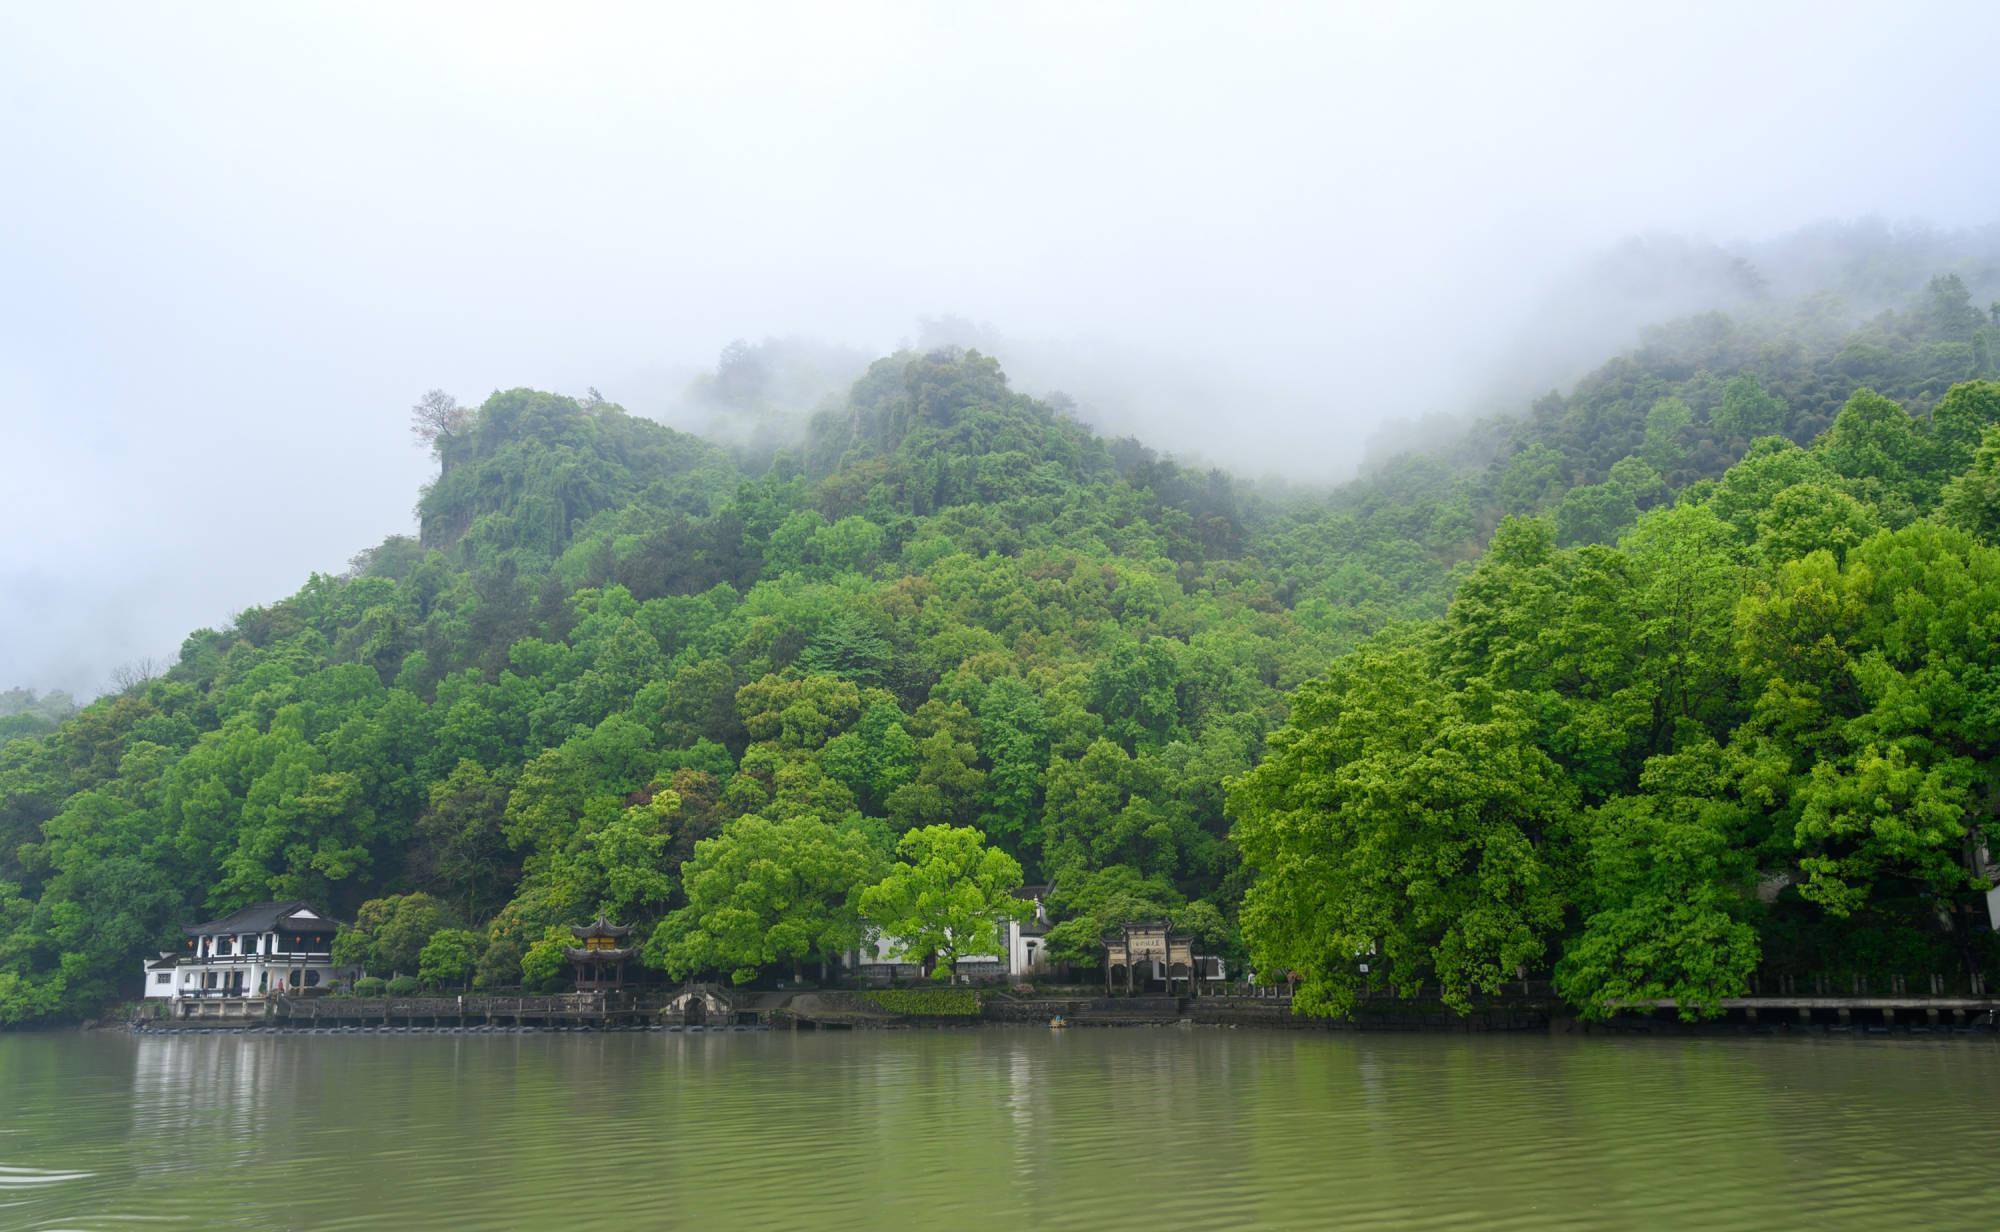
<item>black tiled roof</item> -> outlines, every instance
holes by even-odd
[[[635,927],[628,925],[617,925],[610,923],[604,914],[600,913],[592,924],[583,926],[572,925],[569,930],[576,939],[602,938],[620,939],[631,935]]]
[[[183,932],[191,936],[264,932],[271,930],[279,920],[301,910],[311,911],[318,919],[288,926],[304,930],[332,930],[337,924],[303,899],[253,904],[218,919],[186,927]]]

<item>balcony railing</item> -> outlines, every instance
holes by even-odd
[[[258,961],[271,962],[281,960],[287,960],[331,962],[330,950],[306,951],[226,954],[209,956],[183,953],[179,960],[183,966],[212,964],[235,965]]]

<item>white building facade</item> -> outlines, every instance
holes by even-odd
[[[299,993],[328,987],[353,973],[336,969],[330,952],[337,926],[332,919],[301,900],[255,904],[218,919],[186,928],[182,952],[162,954],[144,963],[145,997],[185,1002],[220,999],[259,999],[281,992]]]
[[[1035,884],[1014,891],[1015,897],[1032,902],[1033,914],[1026,922],[1010,919],[996,922],[994,953],[960,956],[955,974],[961,982],[1020,982],[1048,967],[1044,941],[1049,925],[1044,900],[1049,887]],[[922,964],[899,957],[905,948],[902,939],[870,928],[862,946],[842,956],[843,970],[869,984],[886,984],[924,979]]]
[[[1990,841],[1983,832],[1977,832],[1971,840],[1971,866],[1975,875],[1984,879],[1987,883],[1985,897],[1990,927],[2000,932],[2000,860],[1995,860]]]
[[[148,999],[172,999],[178,993],[178,955],[171,951],[163,951],[154,959],[146,960],[144,964],[144,983],[143,996]]]

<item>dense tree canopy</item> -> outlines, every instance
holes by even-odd
[[[1167,915],[1215,950],[1300,974],[1305,1007],[1338,1011],[1373,982],[1464,997],[1543,969],[1582,1007],[1655,994],[1709,1006],[1759,964],[1988,962],[1969,925],[1965,838],[1988,820],[1993,787],[2000,386],[1989,379],[1993,321],[1935,283],[1907,311],[1831,328],[1824,313],[1683,321],[1521,415],[1482,420],[1323,495],[1256,489],[1096,434],[1069,413],[1012,389],[991,357],[951,350],[883,358],[792,442],[732,451],[589,399],[512,389],[472,407],[427,394],[415,425],[440,467],[418,504],[419,530],[359,554],[351,570],[187,639],[174,665],[83,707],[11,692],[0,703],[0,1024],[84,1015],[131,991],[140,955],[173,943],[181,924],[265,899],[307,897],[348,922],[341,953],[375,972],[491,987],[560,984],[567,925],[604,912],[644,928],[646,961],[676,976],[780,973],[852,947],[868,904],[933,951],[1008,879],[1052,881],[1050,953],[1089,964],[1104,926]],[[725,403],[748,361],[738,354],[714,386]]]
[[[1954,526],[1932,458],[1965,458],[1938,445],[1943,425],[1918,423],[1878,393],[1858,391],[1810,451],[1781,442],[1755,448],[1724,476],[1646,514],[1612,547],[1563,548],[1541,520],[1505,521],[1442,617],[1374,637],[1299,690],[1261,765],[1231,784],[1234,837],[1254,870],[1242,921],[1258,963],[1298,973],[1302,1008],[1339,1014],[1372,984],[1409,993],[1430,982],[1455,1006],[1525,970],[1552,968],[1562,994],[1588,1015],[1631,1001],[1673,997],[1688,1015],[1711,1012],[1767,959],[1826,953],[1843,920],[1865,916],[1878,947],[1845,961],[1901,975],[1992,963],[1996,947],[1966,861],[1968,841],[1993,822],[2000,721],[2000,549]]]
[[[1032,915],[1032,905],[1014,895],[1022,880],[1021,866],[1005,852],[986,846],[985,836],[974,828],[934,825],[906,832],[898,844],[899,861],[879,882],[861,891],[857,906],[872,927],[894,939],[896,960],[917,963],[937,979],[954,975],[961,957],[1004,953],[997,931],[1006,920],[1024,921]]]

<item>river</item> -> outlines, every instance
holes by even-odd
[[[136,1037],[120,1032],[0,1035],[0,1228],[901,1228],[1002,1229],[1355,1228],[1990,1228],[2000,1223],[2000,1045],[1988,1040],[1390,1036],[1178,1028],[1053,1030],[1022,1028],[854,1033]]]

